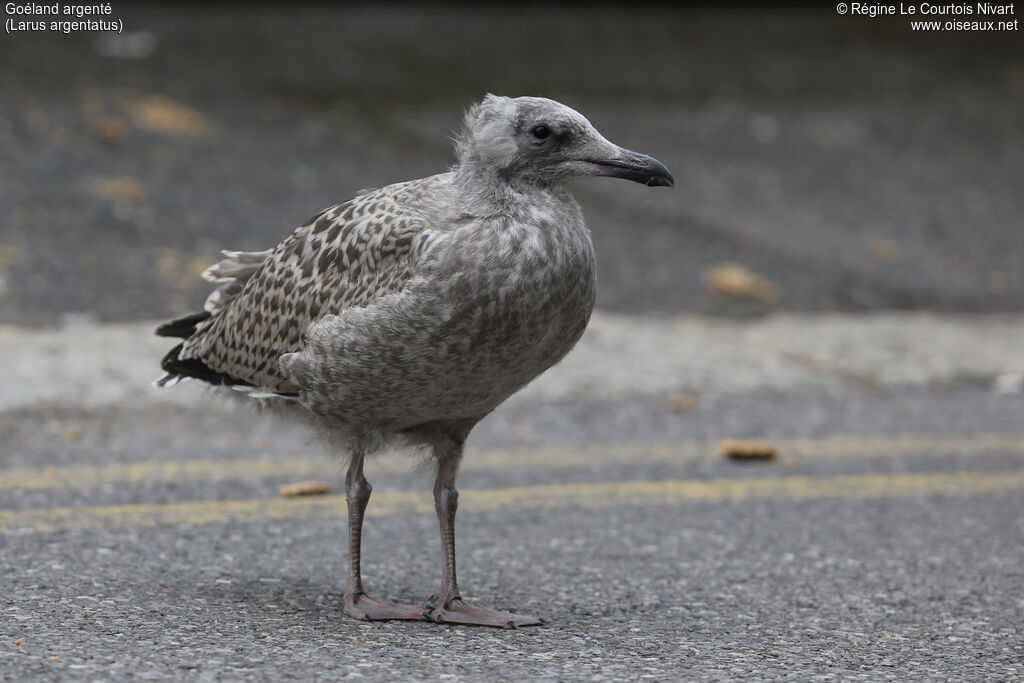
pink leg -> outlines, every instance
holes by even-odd
[[[462,600],[457,585],[454,534],[454,524],[458,498],[458,493],[453,484],[458,464],[458,457],[440,460],[434,489],[435,507],[440,525],[443,564],[441,586],[434,598],[433,604],[427,606],[430,611],[428,617],[438,623],[464,624],[508,628],[542,624],[542,620],[531,616],[469,605]]]
[[[349,544],[349,568],[344,599],[344,609],[346,614],[357,619],[366,620],[426,620],[423,609],[413,605],[400,605],[379,601],[367,596],[363,590],[360,565],[361,555],[361,532],[364,513],[371,494],[372,487],[363,475],[363,463],[364,455],[361,451],[353,454],[346,478],[346,498],[348,506]]]

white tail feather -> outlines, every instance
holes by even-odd
[[[248,279],[255,273],[270,254],[272,250],[257,252],[225,251],[221,252],[226,258],[208,268],[202,273],[202,277],[208,281],[222,283],[208,297],[204,305],[205,310],[215,315],[231,303],[241,292]]]
[[[297,401],[298,399],[293,396],[288,396],[266,391],[258,387],[250,385],[234,385],[230,387],[234,390],[245,393],[251,398],[260,399],[276,399],[290,401]]]

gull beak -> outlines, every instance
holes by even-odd
[[[597,175],[626,179],[643,184],[649,187],[663,186],[674,187],[674,177],[662,163],[652,157],[625,149],[617,146],[618,156],[608,159],[591,160],[599,169]]]

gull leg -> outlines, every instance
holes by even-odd
[[[431,604],[427,606],[430,611],[428,617],[438,623],[464,624],[505,628],[541,624],[542,620],[531,616],[470,605],[462,600],[457,584],[454,533],[455,514],[457,509],[458,493],[454,485],[462,445],[454,457],[439,458],[434,491],[435,507],[440,526],[442,553],[442,576],[441,585]]]
[[[383,602],[369,597],[364,592],[361,579],[361,532],[364,513],[371,494],[372,487],[363,475],[364,453],[361,449],[353,454],[346,477],[346,498],[348,510],[348,520],[349,568],[344,599],[344,610],[347,615],[362,620],[422,620],[426,618],[421,607],[412,605],[402,605]]]

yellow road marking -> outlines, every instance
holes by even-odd
[[[158,461],[100,465],[39,468],[12,468],[0,471],[0,490],[78,489],[103,484],[132,484],[167,481],[182,482],[201,480],[262,479],[275,477],[312,478],[338,475],[342,470],[328,458],[292,458],[284,456],[276,460],[239,459],[216,461],[210,460]],[[981,455],[994,452],[1024,456],[1024,434],[983,433],[972,435],[938,436],[931,435],[843,436],[820,439],[778,439],[772,441],[783,457],[826,459],[942,455]],[[510,466],[561,469],[615,462],[683,462],[706,458],[717,458],[717,442],[707,441],[606,444],[584,447],[545,447],[534,449],[469,451],[462,467],[463,471],[504,469]],[[410,459],[402,454],[374,459],[368,466],[369,473],[407,471],[410,467]]]
[[[195,480],[262,479],[280,476],[303,477],[328,474],[338,472],[327,459],[295,459],[283,458],[278,462],[242,459],[225,460],[148,461],[144,462],[38,468],[12,468],[0,471],[0,490],[76,489],[109,483],[134,484],[167,481],[181,482]]]
[[[636,504],[678,505],[686,503],[761,500],[892,498],[925,495],[982,495],[1024,491],[1024,469],[992,472],[975,472],[844,475],[822,477],[788,476],[782,477],[587,483],[549,486],[517,487],[460,491],[460,506],[468,511],[503,509],[595,508]],[[77,528],[105,528],[131,526],[188,525],[344,516],[347,505],[341,495],[303,499],[266,499],[190,502],[160,505],[144,504],[0,511],[0,532],[45,532]],[[382,492],[374,494],[366,514],[376,516],[433,512],[433,503],[426,492]]]

